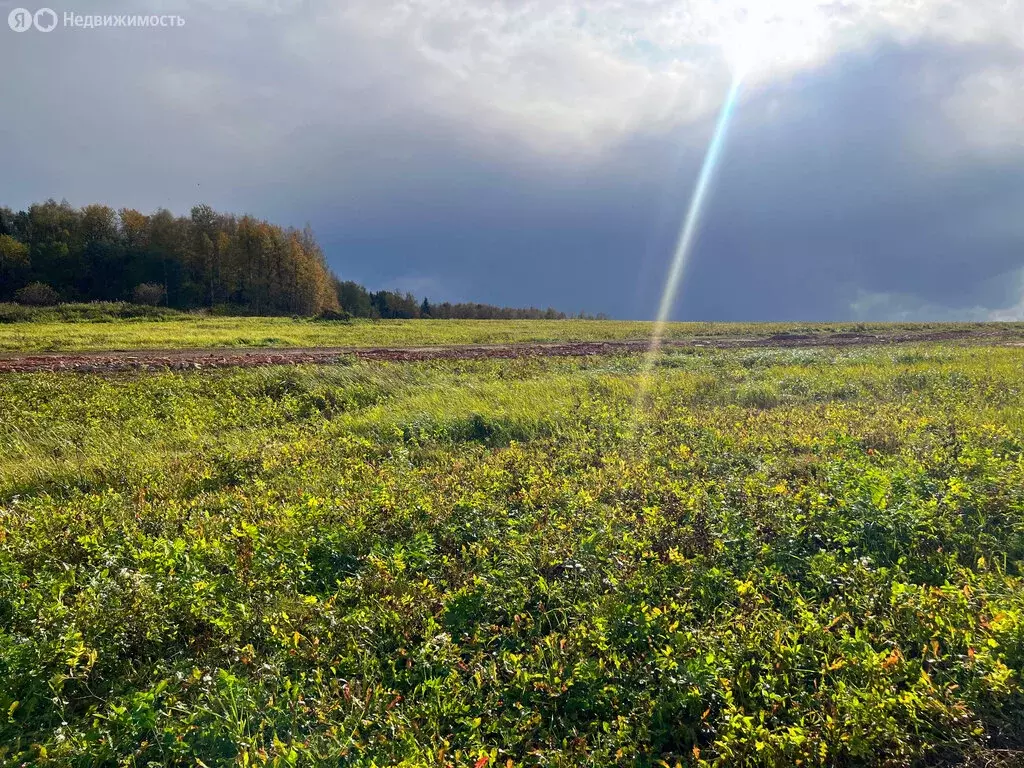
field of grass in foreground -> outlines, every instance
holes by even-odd
[[[370,765],[478,766],[1008,765],[1024,746],[1024,412],[1021,408],[1024,348],[693,351],[664,356],[638,420],[637,358],[376,364],[127,375],[7,374],[0,381],[0,765]]]
[[[579,320],[451,320],[321,321],[302,318],[266,317],[221,317],[138,308],[152,312],[136,318],[95,321],[89,305],[68,305],[62,308],[37,310],[38,321],[0,323],[0,352],[77,351],[235,347],[413,346],[648,339],[653,328],[650,322]],[[691,338],[695,336],[743,336],[792,333],[886,332],[1000,328],[1018,333],[1024,339],[1024,324],[854,324],[787,323],[771,324],[737,323],[671,323],[666,330],[666,338]]]

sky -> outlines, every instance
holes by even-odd
[[[433,300],[468,300],[654,319],[691,194],[723,101],[738,71],[745,75],[671,317],[682,320],[1024,320],[1024,0],[273,0],[96,0],[69,5],[47,0],[62,22],[50,32],[15,32],[1,21],[19,6],[36,12],[38,2],[0,0],[0,205],[18,209],[47,198],[186,214],[195,202],[314,230],[337,274],[372,287],[414,291]],[[175,14],[185,25],[145,28],[64,26],[64,15]]]

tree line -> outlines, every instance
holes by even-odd
[[[0,207],[0,300],[26,298],[40,304],[52,295],[64,302],[134,300],[182,309],[233,305],[260,314],[312,314],[338,308],[332,280],[323,254],[309,230],[285,229],[251,217],[219,214],[207,205],[194,206],[189,217],[178,217],[163,209],[148,216],[128,207],[117,211],[103,205],[90,205],[79,209],[51,200],[16,213]]]
[[[550,309],[516,309],[476,303],[439,303],[392,291],[371,292],[356,282],[339,280],[329,269],[323,252],[310,229],[283,228],[253,217],[219,213],[206,204],[193,207],[189,216],[176,216],[163,208],[148,216],[134,209],[92,205],[76,208],[65,202],[47,201],[16,212],[0,206],[0,300],[32,304],[97,301],[129,301],[184,310],[225,308],[254,314],[382,318],[523,319],[562,319],[566,314]]]
[[[354,317],[393,319],[431,318],[436,319],[565,319],[567,315],[552,308],[543,309],[533,308],[511,308],[479,303],[431,303],[428,298],[419,299],[411,293],[402,293],[384,290],[372,292],[356,282],[335,279],[336,293],[341,311]]]

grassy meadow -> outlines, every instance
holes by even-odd
[[[181,315],[177,318],[110,323],[84,322],[43,322],[0,324],[0,352],[82,351],[152,349],[186,349],[219,348],[424,346],[450,344],[484,344],[631,339],[643,339],[650,336],[651,324],[619,321],[559,320],[504,321],[500,320],[452,320],[322,321],[274,317],[219,317]],[[700,331],[700,324],[680,324],[675,332],[687,336]]]
[[[851,766],[1014,765],[1024,747],[1024,348],[932,345],[889,348],[667,351],[649,379],[640,379],[638,357],[377,363],[147,374],[6,374],[0,377],[0,765],[109,766]],[[282,344],[370,344],[511,341],[513,322],[337,324],[207,318],[133,323],[0,326],[0,347],[207,346],[242,337]],[[633,333],[624,323],[520,323],[522,335]]]
[[[582,341],[645,340],[652,334],[651,322],[603,320],[374,320],[328,321],[307,318],[218,316],[125,304],[93,303],[44,308],[29,308],[0,303],[0,353],[160,349],[414,346]],[[933,330],[977,330],[987,328],[982,324],[950,324],[696,323],[669,323],[664,334],[668,339],[677,338],[768,335],[773,333],[918,332]],[[1024,323],[989,325],[1024,337]]]

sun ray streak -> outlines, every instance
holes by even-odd
[[[642,406],[649,387],[649,379],[660,351],[670,315],[675,304],[708,196],[708,191],[723,149],[731,120],[736,108],[743,78],[742,72],[736,72],[725,100],[721,107],[715,129],[710,142],[681,228],[661,299],[650,342],[641,371],[638,409]]]

